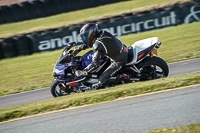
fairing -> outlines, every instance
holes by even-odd
[[[59,81],[70,81],[70,79],[66,79],[66,77],[65,70],[69,68],[67,65],[68,65],[72,62],[69,62],[69,59],[67,55],[67,51],[66,53],[65,49],[56,63],[55,67],[54,65],[53,74],[54,78],[58,80]],[[92,50],[86,53],[82,56],[80,61],[80,65],[81,66],[78,66],[83,68],[89,65],[92,61],[93,52]],[[62,63],[61,65],[60,61],[63,60],[67,60],[67,61],[64,66]],[[104,59],[102,55],[100,55],[100,63],[104,61]]]
[[[150,51],[151,53],[151,49],[152,51],[153,49],[158,42],[158,37],[154,37],[146,39],[138,41],[137,41],[133,44],[130,46],[134,49],[133,50],[134,57],[133,60],[129,63],[125,65],[130,65],[135,64],[142,60]]]

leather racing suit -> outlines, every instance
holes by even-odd
[[[92,63],[85,68],[84,71],[86,71],[89,73],[90,73],[98,68],[100,64],[99,63],[100,54],[102,54],[107,57],[110,58],[111,62],[110,66],[105,70],[99,78],[99,81],[101,85],[104,85],[108,79],[119,71],[127,62],[128,54],[127,48],[124,44],[120,43],[122,42],[108,32],[103,30],[101,30],[97,33],[95,42],[93,44],[93,51],[94,55],[92,59]],[[84,49],[86,49],[87,45],[83,45],[79,47],[79,50]]]

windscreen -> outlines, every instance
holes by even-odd
[[[67,49],[65,49],[58,60],[56,65],[59,65],[57,66],[62,65],[63,65],[63,64],[71,62],[71,57],[69,57],[67,53]]]

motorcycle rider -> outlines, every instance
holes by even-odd
[[[76,71],[76,76],[80,77],[81,76],[86,76],[98,68],[100,64],[99,63],[100,54],[102,54],[109,58],[110,58],[111,62],[110,66],[102,73],[98,79],[99,81],[98,83],[93,85],[92,88],[95,89],[101,86],[103,86],[110,77],[115,75],[127,62],[128,54],[127,48],[124,44],[111,34],[109,32],[102,30],[98,30],[98,28],[96,24],[92,23],[88,23],[83,26],[80,31],[80,35],[84,44],[77,48],[76,49],[74,52],[77,53],[81,51],[81,50],[85,50],[87,48],[93,47],[93,51],[94,55],[92,59],[92,63],[87,66],[83,71],[80,70]]]

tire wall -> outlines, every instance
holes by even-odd
[[[16,22],[26,20],[43,17],[47,17],[48,16],[71,11],[78,10],[86,8],[93,7],[106,4],[118,2],[124,0],[33,0],[31,1],[25,1],[18,3],[7,5],[0,6],[0,16],[1,16],[0,20],[0,24],[8,23],[12,22]]]
[[[182,4],[176,4],[172,6],[149,10],[144,12],[132,13],[132,12],[120,15],[102,19],[91,21],[90,22],[99,24],[99,29],[103,29],[108,31],[117,37],[129,34],[137,33],[151,30],[165,28],[165,27],[174,26],[185,23],[190,23],[196,21],[200,21],[200,1],[193,1],[188,3]],[[13,57],[21,55],[28,55],[37,52],[47,51],[51,51],[65,47],[68,43],[73,41],[81,43],[81,39],[79,35],[79,29],[85,24],[81,23],[82,24],[75,24],[67,27],[63,27],[41,31],[34,32],[15,36],[6,38],[0,38],[0,59],[4,58]],[[89,22],[84,22],[87,23]],[[134,44],[134,39],[133,42]]]

